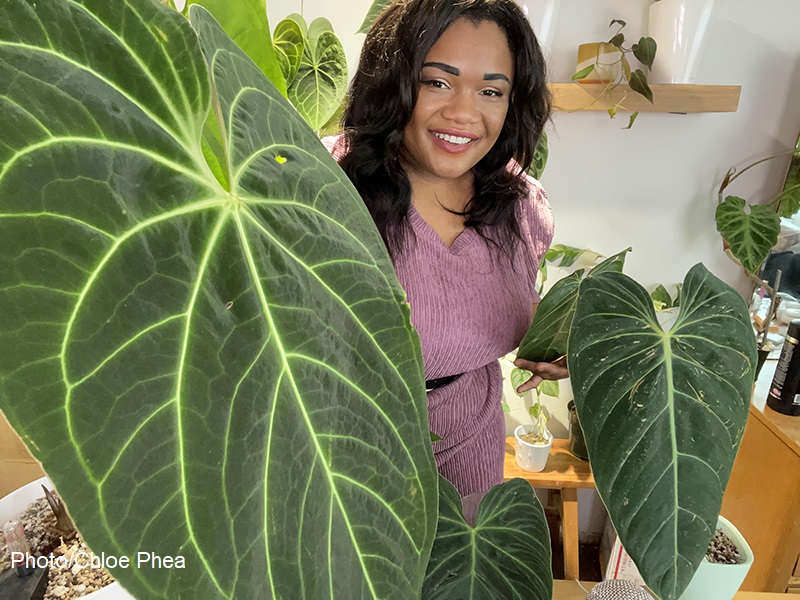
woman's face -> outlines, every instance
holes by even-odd
[[[448,28],[431,48],[423,63],[418,98],[411,118],[404,131],[404,150],[403,157],[407,172],[412,180],[426,180],[459,179],[466,176],[471,177],[470,171],[492,148],[501,132],[508,109],[513,80],[513,59],[503,32],[494,22],[486,21],[475,24],[465,19],[459,19]]]

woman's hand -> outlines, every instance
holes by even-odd
[[[566,362],[566,355],[550,363],[546,362],[533,362],[522,359],[516,359],[513,364],[519,368],[533,372],[531,378],[516,389],[516,394],[522,394],[537,387],[544,380],[556,380],[568,378],[569,374]]]

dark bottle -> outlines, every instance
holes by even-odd
[[[798,345],[800,338],[800,318],[790,322],[785,341],[777,366],[767,399],[767,405],[775,411],[792,416],[800,416],[800,349]]]

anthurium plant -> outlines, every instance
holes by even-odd
[[[74,523],[94,552],[136,558],[138,551],[183,558],[184,569],[116,568],[111,572],[136,598],[436,598],[449,589],[463,590],[463,597],[550,598],[549,544],[543,513],[528,485],[509,481],[483,500],[474,526],[463,522],[454,489],[438,482],[430,444],[420,346],[385,247],[361,199],[312,129],[203,6],[190,5],[187,18],[156,0],[6,0],[0,4],[0,361],[0,408],[54,482]],[[208,153],[209,127],[219,147]]]

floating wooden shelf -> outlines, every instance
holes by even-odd
[[[621,84],[612,90],[609,97],[604,85],[598,84],[558,83],[549,85],[553,98],[553,110],[562,111],[606,111],[620,101],[621,103],[617,110],[631,112],[697,113],[708,112],[737,112],[742,86],[699,85],[687,84],[650,84],[654,99],[654,105],[637,93],[632,91],[628,85]]]

